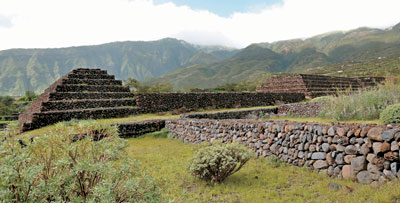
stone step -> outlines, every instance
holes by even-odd
[[[70,73],[69,75],[68,73],[68,78],[85,79],[115,79],[115,76],[114,75],[98,74],[80,74]]]
[[[41,110],[41,112],[51,111],[68,110],[72,110],[96,108],[107,108],[112,107],[135,106],[136,104],[136,100],[135,98],[132,98],[128,99],[96,99],[74,100],[68,100],[50,101],[42,103]]]
[[[74,100],[93,99],[115,99],[130,98],[134,98],[134,94],[130,92],[53,92],[49,94],[49,99],[50,101],[61,100]]]
[[[130,91],[129,87],[113,85],[58,85],[56,89],[57,92],[130,92]]]
[[[103,75],[107,74],[107,71],[106,70],[96,69],[90,69],[78,68],[80,69],[76,69],[72,71],[72,73],[77,74],[98,74]]]
[[[113,118],[126,117],[130,115],[135,115],[139,113],[138,108],[134,107],[115,107],[111,108],[107,108],[85,109],[76,110],[60,111],[52,111],[37,113],[33,113],[32,118],[32,122],[28,123],[24,123],[22,127],[20,128],[22,132],[39,128],[49,125],[54,124],[61,121],[66,121],[74,119],[80,120],[95,119]]]
[[[67,84],[74,85],[72,84],[79,85],[77,84],[83,85],[81,84],[92,85],[122,85],[122,81],[121,80],[105,79],[81,79],[71,78],[67,78],[62,80],[62,84],[67,85]]]

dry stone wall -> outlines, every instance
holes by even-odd
[[[135,95],[137,99],[136,104],[142,113],[147,113],[168,111],[181,108],[184,108],[188,110],[192,110],[211,107],[216,109],[225,108],[250,107],[253,106],[266,106],[273,105],[277,103],[289,103],[298,102],[305,99],[304,94],[282,93],[262,93],[246,92],[242,93],[238,92],[232,93],[170,93],[148,94],[139,94]]]
[[[303,117],[314,117],[318,116],[319,113],[322,105],[322,103],[318,102],[310,102],[306,103],[300,103],[288,104],[280,105],[277,110],[277,114],[282,115],[280,116],[290,115]]]
[[[349,179],[368,184],[372,183],[377,184],[400,177],[399,166],[399,154],[400,126],[349,124],[333,123],[329,125],[325,125],[314,123],[304,123],[284,121],[229,120],[186,119],[166,121],[166,127],[172,135],[188,143],[194,143],[209,142],[220,138],[225,142],[237,141],[247,146],[256,152],[258,156],[266,157],[273,155],[288,163],[300,166],[305,166],[333,177]]]
[[[181,118],[185,118],[204,119],[250,119],[251,117],[256,118],[257,118],[261,117],[267,114],[277,114],[278,108],[261,108],[259,109],[246,110],[238,111],[227,111],[212,113],[199,113],[183,114],[179,117]]]
[[[294,93],[302,93],[311,98],[326,95],[336,94],[339,91],[343,91],[347,90],[354,91],[364,88],[374,86],[384,81],[385,78],[381,77],[359,77],[353,78],[339,77],[335,77],[319,75],[295,74],[291,74],[289,75],[284,75],[271,78],[265,83],[260,86],[257,90],[258,92],[283,93],[281,92]]]
[[[165,127],[165,120],[149,120],[145,121],[142,121],[133,123],[117,124],[118,126],[119,132],[119,136],[125,138],[134,138],[145,134],[148,133],[159,131]]]

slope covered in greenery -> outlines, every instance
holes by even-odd
[[[229,49],[222,47],[204,47],[192,45],[183,41],[169,38],[150,42],[117,42],[93,46],[87,46],[53,49],[16,49],[0,51],[0,95],[22,95],[27,90],[33,90],[39,93],[61,76],[78,67],[100,68],[108,70],[109,73],[114,75],[119,79],[124,79],[131,77],[141,80],[151,77],[156,77],[188,64],[209,64],[217,62],[229,57],[237,51],[234,49]]]
[[[254,44],[242,50],[231,58],[222,61],[216,64],[206,65],[198,65],[185,67],[166,74],[158,78],[149,79],[144,82],[146,84],[153,84],[159,82],[170,82],[176,90],[184,90],[196,87],[201,88],[208,88],[228,83],[239,83],[245,81],[253,82],[259,80],[260,76],[265,74],[287,72],[307,73],[350,76],[355,76],[359,75],[366,76],[384,75],[390,73],[399,74],[398,58],[400,55],[400,24],[397,25],[386,30],[367,28],[361,28],[345,32],[332,32],[320,35],[303,40],[299,39],[282,41],[271,43],[264,43]],[[343,64],[358,64],[356,65],[346,65],[342,67]],[[343,71],[343,67],[348,67],[344,70]],[[372,62],[378,60],[378,63]]]

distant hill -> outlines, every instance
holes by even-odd
[[[284,73],[289,72],[340,75],[371,74],[375,75],[398,74],[397,60],[400,55],[400,23],[388,29],[359,28],[354,30],[329,32],[306,39],[297,39],[281,41],[270,43],[257,43],[240,50],[218,46],[203,46],[193,45],[181,40],[169,38],[148,42],[117,42],[99,45],[51,49],[16,49],[0,51],[0,95],[21,95],[27,90],[32,90],[39,93],[58,78],[76,67],[100,68],[105,69],[119,79],[125,79],[131,77],[138,79],[142,84],[149,85],[159,82],[168,82],[172,84],[175,90],[186,90],[192,88],[208,88],[229,83],[237,83],[245,81],[261,81],[262,77],[277,73]]]
[[[253,44],[246,48],[239,51],[236,55],[215,64],[207,65],[191,65],[171,72],[156,78],[145,80],[144,84],[150,85],[159,82],[170,82],[176,90],[198,87],[203,88],[208,88],[227,83],[236,83],[244,81],[249,81],[260,80],[258,76],[269,73],[291,72],[338,75],[333,73],[342,70],[336,65],[341,64],[348,64],[366,61],[363,66],[358,66],[357,71],[351,71],[351,65],[345,72],[353,76],[358,72],[361,75],[384,75],[385,72],[397,74],[400,67],[395,65],[398,56],[400,58],[400,23],[390,28],[386,29],[359,28],[354,30],[343,32],[341,31],[328,33],[312,37],[304,40],[300,39],[288,40],[271,43],[263,43]],[[378,58],[383,59],[391,59],[384,67],[380,66],[365,66]],[[364,72],[363,69],[369,69]]]
[[[109,73],[114,75],[119,79],[124,79],[131,77],[141,80],[152,77],[156,77],[184,66],[198,64],[206,65],[216,63],[230,57],[238,51],[236,49],[214,46],[199,46],[190,44],[183,41],[170,38],[148,42],[136,41],[138,42],[117,42],[92,46],[87,46],[52,49],[15,49],[0,51],[0,95],[23,95],[26,90],[33,90],[38,93],[42,91],[58,78],[73,69],[79,67],[99,68],[108,70]]]

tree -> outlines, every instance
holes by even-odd
[[[32,90],[27,90],[25,93],[25,94],[24,100],[27,101],[34,101],[38,96],[34,93],[36,92],[30,91]]]
[[[130,77],[125,80],[124,81],[124,85],[128,86],[132,91],[133,88],[133,91],[137,91],[139,89],[140,85],[139,81],[133,78]]]

